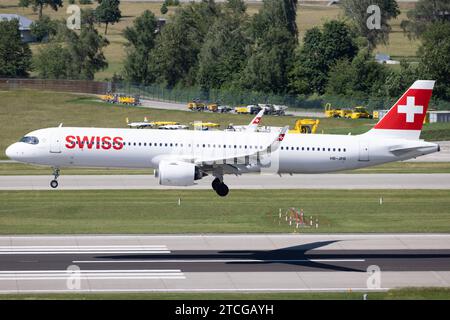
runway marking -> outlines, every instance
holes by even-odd
[[[150,250],[134,251],[80,251],[74,250],[72,251],[16,251],[4,252],[0,252],[0,255],[15,255],[28,254],[26,255],[39,254],[41,255],[46,254],[125,254],[123,253],[130,254],[162,254],[160,253],[168,254],[172,252],[168,250],[162,250],[154,251],[156,250],[148,251]]]
[[[7,255],[14,254],[12,255],[27,254],[114,254],[119,254],[123,253],[132,254],[145,254],[162,253],[167,254],[172,252],[163,245],[121,245],[116,246],[110,245],[105,246],[0,246],[0,255]]]
[[[75,276],[78,276],[80,280],[141,280],[164,279],[185,279],[184,274],[178,269],[162,269],[158,270],[80,270],[76,272],[71,272],[67,270],[38,270],[0,271],[0,281],[4,280],[8,281],[15,280],[66,280]]]
[[[241,263],[242,262],[365,262],[365,259],[270,259],[266,260],[252,259],[210,259],[206,260],[202,259],[194,260],[196,259],[188,260],[182,260],[174,259],[172,260],[76,260],[71,263],[86,263],[84,264],[91,263],[216,263],[237,262]]]

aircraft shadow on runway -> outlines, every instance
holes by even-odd
[[[96,257],[100,259],[127,260],[157,260],[161,259],[174,261],[187,259],[192,260],[214,260],[218,259],[231,261],[224,261],[223,263],[229,265],[253,265],[284,264],[295,265],[317,269],[322,269],[335,271],[358,272],[366,272],[365,268],[358,269],[358,268],[344,266],[335,264],[331,260],[325,263],[313,261],[322,257],[309,256],[306,252],[340,241],[341,240],[333,240],[331,241],[324,241],[305,244],[273,250],[244,250],[222,251],[207,253],[197,253],[200,251],[189,251],[193,253],[175,253],[168,255],[155,254],[149,255],[122,255],[106,256]]]
[[[154,260],[162,260],[181,264],[185,260],[201,263],[207,261],[230,266],[238,266],[291,265],[313,270],[356,272],[367,272],[367,265],[376,264],[391,270],[435,270],[450,270],[450,250],[444,250],[328,250],[315,250],[344,240],[330,240],[310,243],[273,250],[232,250],[222,251],[192,250],[174,251],[170,254],[131,254],[100,256],[94,258],[102,260],[130,261],[135,260],[150,262]]]

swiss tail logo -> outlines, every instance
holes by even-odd
[[[380,134],[391,137],[400,137],[408,139],[418,139],[420,134],[432,94],[435,82],[431,80],[418,80],[411,86],[393,106],[388,112],[374,127],[369,133],[372,134]]]
[[[375,125],[374,129],[384,129],[407,130],[421,130],[428,107],[435,81],[419,80],[414,83],[403,95],[382,119]]]

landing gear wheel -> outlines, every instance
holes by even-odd
[[[50,182],[50,186],[53,188],[57,188],[58,186],[58,181],[57,180],[53,180]]]
[[[221,182],[219,178],[215,178],[212,182],[212,186],[213,190],[217,191],[218,186],[222,183]]]
[[[215,190],[218,195],[222,197],[224,197],[229,193],[229,189],[226,184],[222,183],[221,182]]]
[[[53,173],[54,179],[50,182],[50,186],[53,188],[57,188],[58,186],[58,182],[57,180],[60,174],[60,169],[58,168],[53,168]]]

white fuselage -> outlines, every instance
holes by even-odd
[[[5,153],[11,158],[22,162],[57,167],[157,168],[161,159],[177,159],[194,162],[199,159],[228,159],[220,161],[214,161],[210,164],[239,164],[242,173],[259,171],[259,163],[252,158],[232,159],[245,151],[250,150],[261,152],[270,144],[274,137],[273,132],[245,132],[178,130],[89,128],[59,127],[33,131],[26,135],[38,138],[38,143],[32,144],[24,142],[13,143]],[[377,137],[366,134],[359,135],[287,134],[272,156],[276,161],[276,173],[320,173],[359,168],[389,162],[407,159],[438,151],[439,145],[419,140],[409,140]],[[399,154],[391,151],[400,148],[410,148],[410,151]]]

